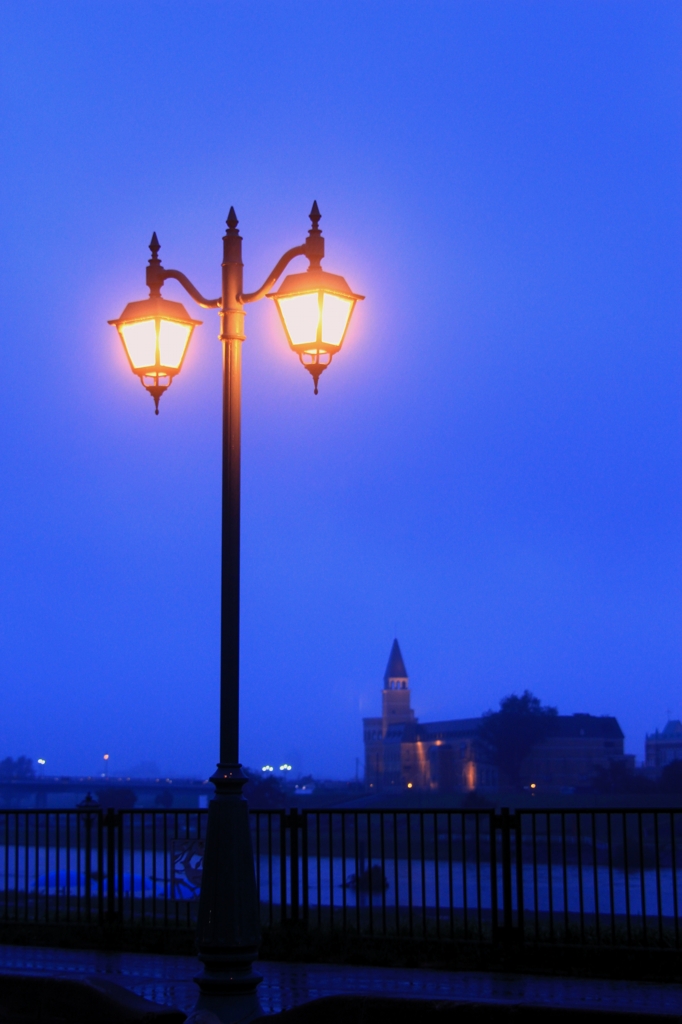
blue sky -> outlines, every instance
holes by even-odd
[[[182,373],[154,417],[152,403],[129,371],[109,320],[144,292],[147,243],[156,229],[165,265],[184,270],[204,293],[218,293],[223,221],[234,203],[244,238],[246,287],[256,288],[285,248],[304,241],[312,199],[319,201],[327,247],[326,265],[364,295],[345,346],[313,396],[310,379],[287,348],[271,302],[249,307],[244,351],[242,757],[249,766],[290,760],[296,771],[349,777],[361,752],[361,716],[379,712],[382,674],[394,634],[400,638],[420,718],[473,716],[526,686],[564,713],[617,714],[630,751],[642,757],[644,733],[682,714],[680,470],[680,121],[682,13],[673,2],[494,2],[203,2],[7,2],[0,9],[1,354],[0,393],[0,755],[45,757],[50,772],[96,772],[108,750],[112,773],[151,759],[166,773],[208,775],[217,755],[219,564],[220,349],[216,314],[185,304],[201,319]],[[164,294],[185,301],[174,283]]]

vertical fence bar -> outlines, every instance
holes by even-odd
[[[476,881],[478,938],[479,942],[483,940],[482,911],[482,891],[481,866],[480,823],[482,819],[481,812],[476,812],[475,817]]]
[[[67,922],[71,920],[71,826],[72,814],[67,812],[66,819],[66,879],[67,883],[66,896],[66,918]]]
[[[512,912],[512,876],[511,853],[511,825],[509,808],[502,808],[500,819],[501,831],[503,906],[504,936],[507,943],[511,940],[513,923]]]
[[[366,818],[367,841],[368,859],[367,872],[369,903],[369,932],[370,936],[374,936],[373,901],[374,895],[372,861],[371,820],[371,811],[368,811]]]
[[[427,924],[426,905],[427,901],[426,882],[426,866],[425,843],[425,812],[421,809],[418,813],[419,817],[420,844],[421,880],[422,927],[424,939],[427,935]]]
[[[110,808],[107,812],[105,822],[107,837],[107,924],[113,924],[115,917],[115,871],[116,849],[115,820],[116,812]]]
[[[638,830],[638,847],[640,870],[640,900],[642,924],[642,938],[645,947],[648,943],[646,901],[644,859],[645,856],[643,838],[643,813],[641,810],[637,812]]]
[[[101,810],[97,811],[97,874],[98,896],[97,906],[98,918],[98,923],[101,927],[105,921],[104,906],[104,859],[103,836],[103,814]]]
[[[386,907],[386,899],[388,884],[386,873],[385,840],[385,820],[384,813],[382,810],[379,814],[380,840],[381,870],[382,898],[382,934],[385,936],[387,932]]]
[[[272,815],[268,815],[267,819],[268,827],[268,918],[269,925],[272,929],[273,923],[273,856],[272,852],[273,848],[272,831]]]
[[[393,850],[394,872],[394,897],[396,928],[396,935],[400,935],[399,891],[399,858],[398,835],[398,816],[396,811],[393,811],[393,837],[394,843]]]
[[[302,811],[301,818],[302,849],[301,854],[302,859],[301,882],[303,891],[302,896],[303,923],[307,931],[309,919],[309,885],[308,862],[308,815],[307,811]]]
[[[290,913],[291,921],[298,922],[299,917],[299,822],[298,809],[294,807],[289,812],[288,819],[290,838]]]
[[[466,846],[466,813],[464,810],[460,816],[461,829],[462,877],[463,905],[463,918],[464,936],[466,940],[469,936],[468,919],[467,867]],[[451,833],[449,830],[450,891],[451,938],[454,938],[452,906],[453,908],[452,889],[452,858]]]
[[[607,838],[608,860],[609,884],[610,913],[611,917],[611,942],[615,945],[616,939],[615,912],[614,873],[613,858],[613,826],[611,812],[607,811]]]
[[[549,931],[550,941],[554,941],[555,936],[554,925],[553,874],[552,847],[551,816],[548,811],[545,816],[546,822],[546,837],[547,859],[548,885],[549,927]]]
[[[517,893],[517,917],[518,937],[519,943],[523,944],[525,938],[524,905],[523,851],[522,813],[518,809],[516,812],[516,827],[515,831],[516,845],[516,871]]]
[[[329,876],[330,898],[330,930],[334,932],[334,881],[333,858],[333,818],[331,810],[329,813]],[[344,931],[345,929],[345,888],[343,888],[344,912]],[[342,863],[342,882],[345,881],[343,874],[346,865]],[[342,830],[342,842],[344,832]]]
[[[598,944],[600,941],[600,917],[599,894],[598,867],[598,857],[597,834],[596,823],[597,817],[596,813],[593,809],[591,812],[592,838],[592,855],[595,918],[596,936]]]
[[[577,856],[578,879],[579,899],[579,919],[581,943],[585,941],[584,899],[582,857],[582,844],[581,821],[580,811],[576,811],[576,834]]]
[[[438,822],[438,811],[434,811],[433,816],[434,865],[435,885],[436,923],[436,935],[439,940],[441,936],[440,921],[440,890],[439,867],[439,845]]]
[[[532,860],[533,882],[534,922],[534,937],[536,944],[539,940],[539,904],[538,881],[537,837],[537,815],[531,810],[532,842]]]
[[[632,943],[631,916],[630,893],[629,862],[628,853],[627,818],[627,812],[621,812],[623,826],[622,830],[623,834],[623,854],[625,885],[626,913],[628,944]]]
[[[410,813],[405,811],[407,847],[407,863],[408,885],[408,911],[409,933],[410,937],[414,937],[413,916],[413,888],[412,865],[411,821]]]
[[[359,828],[359,816],[356,810],[352,815],[354,842],[355,874],[356,881],[355,890],[355,906],[356,928],[359,935],[361,931],[361,903],[360,899],[361,883],[361,879],[364,869],[364,851],[361,858]]]
[[[346,857],[346,817],[342,812],[339,819],[341,832],[341,875],[342,897],[342,931],[345,933],[347,929],[347,883],[348,879]]]
[[[658,921],[658,936],[659,946],[663,946],[663,913],[661,885],[660,849],[659,836],[659,815],[656,810],[654,813],[654,849],[656,880],[657,909]]]
[[[675,932],[675,945],[678,950],[680,946],[678,900],[677,877],[676,848],[675,833],[675,813],[671,810],[670,815],[671,847],[671,856],[673,895],[674,922]]]
[[[499,942],[499,921],[497,865],[497,846],[496,823],[497,816],[493,810],[489,815],[490,870],[491,904],[491,915],[492,933],[493,943]]]
[[[568,941],[570,932],[569,917],[568,867],[567,862],[566,823],[566,811],[560,811],[561,831],[562,868],[563,890],[564,930],[564,941]]]
[[[280,840],[280,912],[281,924],[287,920],[287,847],[286,841],[287,826],[287,817],[285,811],[280,811],[279,816]]]
[[[448,855],[448,882],[449,904],[449,930],[450,938],[454,939],[454,904],[453,879],[453,860],[452,837],[452,811],[446,811],[447,833]],[[466,909],[464,915],[464,928],[465,938],[467,937],[466,918]]]
[[[315,812],[316,832],[316,847],[317,855],[316,859],[317,895],[317,920],[318,930],[322,925],[322,894],[321,871],[322,858],[321,837],[321,812]]]

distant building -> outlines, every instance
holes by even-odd
[[[662,732],[656,731],[652,734],[647,734],[645,742],[645,768],[659,771],[667,765],[676,760],[682,760],[682,723],[678,720],[672,720],[667,723]]]
[[[398,642],[394,640],[384,678],[381,717],[363,719],[365,755],[365,782],[372,789],[386,791],[408,788],[449,792],[494,792],[506,781],[500,778],[490,752],[479,739],[480,717],[420,723],[412,710],[408,675]],[[608,768],[611,763],[623,762],[634,769],[634,758],[624,754],[624,735],[615,717],[575,714],[553,718],[551,734],[535,745],[521,767],[521,781],[539,793],[564,792],[589,785],[596,771]],[[676,723],[679,728],[678,755],[682,759],[682,724]]]
[[[412,710],[408,676],[397,639],[393,643],[385,673],[382,694],[382,717],[363,719],[365,752],[365,783],[378,791],[405,788],[456,792],[496,790],[498,784],[497,771],[477,741],[479,718],[419,723]]]
[[[624,754],[624,735],[615,717],[577,713],[569,716],[557,716],[553,721],[551,734],[536,744],[522,764],[520,774],[522,782],[529,787],[533,783],[539,792],[560,792],[588,786],[598,769],[607,769],[613,762],[624,762],[628,768],[634,769],[634,758]]]

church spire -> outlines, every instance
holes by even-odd
[[[389,688],[389,680],[396,680],[404,681],[407,685],[408,675],[397,639],[394,639],[384,677],[385,688]]]

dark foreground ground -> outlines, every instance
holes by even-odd
[[[552,977],[478,972],[456,972],[343,965],[264,962],[259,966],[264,979],[258,991],[259,1013],[292,1024],[458,1024],[489,1021],[579,1021],[585,1024],[636,1021],[682,1021],[682,984]],[[0,1023],[9,1024],[179,1024],[195,1010],[198,991],[192,980],[198,968],[195,957],[54,949],[48,947],[0,946]],[[194,1024],[216,1024],[206,1013],[194,1018]],[[244,1021],[250,1017],[254,1008],[245,1008]]]

